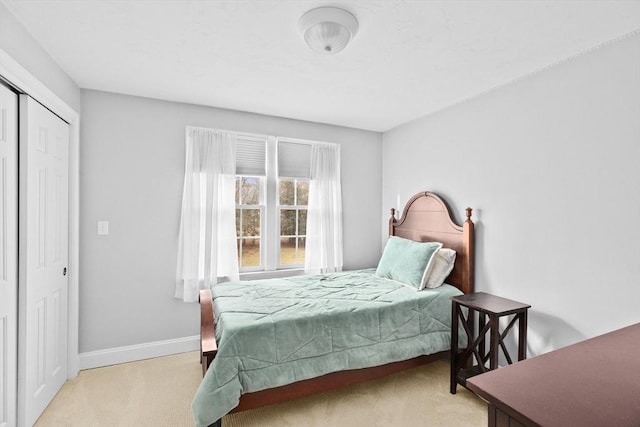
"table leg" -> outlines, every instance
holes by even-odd
[[[496,369],[498,366],[498,356],[499,334],[499,320],[498,316],[489,316],[490,330],[490,348],[489,350],[490,370]]]
[[[451,330],[451,344],[450,361],[451,365],[450,380],[450,394],[456,394],[457,383],[458,361],[458,331],[459,307],[456,301],[452,301],[452,310],[451,319],[452,323]]]
[[[527,355],[527,312],[526,310],[519,314],[519,318],[518,322],[519,326],[518,337],[518,361],[526,359]]]
[[[484,366],[486,361],[486,357],[485,338],[487,337],[483,337],[479,343],[478,347],[478,351],[482,359],[477,361],[478,365]],[[486,315],[478,310],[478,333],[479,335],[486,325]]]

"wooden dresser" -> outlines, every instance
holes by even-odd
[[[578,343],[474,377],[467,380],[467,387],[489,403],[489,426],[525,426],[564,427],[568,426],[593,427],[611,426],[622,427],[640,427],[640,323]]]

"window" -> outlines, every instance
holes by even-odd
[[[238,134],[236,150],[236,231],[240,272],[269,271],[280,269],[300,268],[304,266],[310,159],[311,143],[271,137],[243,134]]]
[[[279,207],[280,216],[279,227],[280,231],[279,236],[280,240],[279,251],[279,267],[303,266],[304,262],[306,235],[307,209],[308,199],[309,183],[309,179],[301,179],[279,178]]]
[[[262,201],[263,178],[256,176],[237,176],[235,189],[236,209],[236,233],[238,245],[239,268],[244,271],[251,270],[262,269],[261,240],[262,219],[264,216],[265,207]]]
[[[222,280],[235,280],[240,272],[259,271],[262,278],[289,275],[304,271],[312,274],[342,270],[342,219],[340,176],[340,146],[335,144],[285,139],[261,135],[241,134],[230,131],[186,126],[186,148],[185,175],[178,254],[176,296],[186,301],[196,301],[198,289],[218,283]]]

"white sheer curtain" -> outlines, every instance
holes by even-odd
[[[307,227],[307,235],[305,259],[305,273],[309,274],[328,273],[341,271],[343,266],[342,235],[342,208],[340,162],[340,146],[333,144],[314,144],[311,153],[311,160]]]
[[[236,137],[234,133],[204,128],[186,127],[186,159],[177,266],[177,279],[175,297],[188,302],[197,301],[199,290],[209,287],[223,278],[235,280],[239,277],[238,269],[235,222],[235,145]]]

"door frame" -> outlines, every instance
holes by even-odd
[[[79,371],[79,263],[79,170],[80,122],[80,115],[32,74],[17,62],[4,50],[0,48],[0,76],[19,90],[30,96],[42,104],[69,124],[69,236],[68,327],[67,374],[68,380],[76,377]]]

